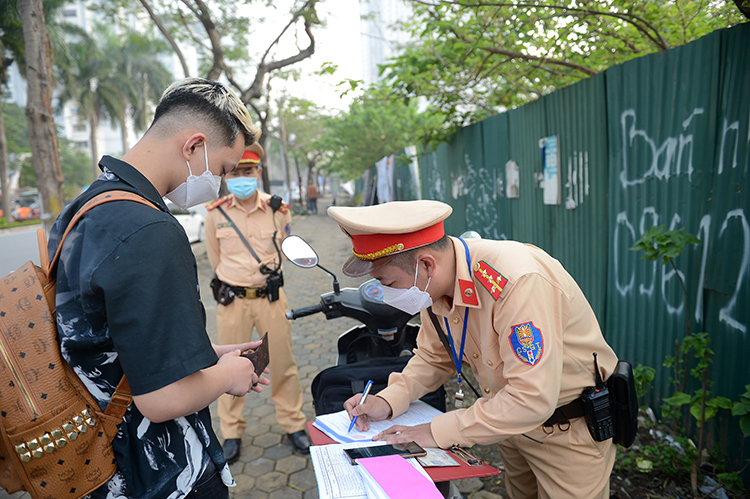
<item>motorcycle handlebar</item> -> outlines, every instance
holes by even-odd
[[[322,304],[318,304],[310,306],[289,310],[285,315],[287,319],[292,320],[307,316],[324,311],[324,308]]]

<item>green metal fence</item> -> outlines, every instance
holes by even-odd
[[[750,23],[711,34],[685,46],[633,60],[524,106],[458,131],[448,143],[419,158],[422,198],[442,200],[455,208],[445,227],[452,236],[471,228],[487,238],[517,240],[535,244],[559,259],[579,283],[591,303],[609,342],[622,358],[658,369],[652,403],[670,394],[670,372],[661,366],[665,356],[675,354],[675,341],[683,338],[688,317],[693,332],[708,331],[716,358],[711,374],[715,393],[736,400],[750,382],[750,239],[748,181],[750,154]],[[676,268],[648,261],[629,249],[650,226],[661,225],[697,234],[703,245],[690,247],[674,260]],[[726,416],[722,425],[733,433],[731,416]],[[685,281],[687,300],[683,291],[678,275]]]

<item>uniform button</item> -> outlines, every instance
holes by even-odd
[[[492,366],[493,364],[494,363],[490,360],[488,360],[487,363],[488,366]]]
[[[479,357],[480,356],[476,353],[474,353],[473,355],[473,359],[474,357],[475,359]]]
[[[460,318],[459,317],[455,317],[453,320],[454,324],[459,324],[460,320]]]
[[[485,388],[484,391],[484,392],[488,394],[490,393],[490,389],[489,388]]]

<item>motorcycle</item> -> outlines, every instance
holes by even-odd
[[[366,381],[374,379],[373,394],[386,386],[389,373],[402,370],[417,345],[416,340],[420,325],[409,322],[413,316],[384,303],[382,286],[377,279],[368,280],[356,288],[341,288],[335,274],[319,264],[319,258],[314,249],[301,237],[292,234],[283,240],[281,250],[290,262],[301,268],[319,268],[333,277],[333,291],[322,294],[318,304],[290,310],[286,313],[287,320],[295,320],[322,312],[328,320],[344,317],[352,318],[362,323],[343,332],[337,340],[337,359],[335,367],[322,370],[312,383],[313,401],[317,415],[341,410],[346,399],[350,396],[363,390]],[[437,390],[427,395],[422,400],[445,412],[445,392],[442,386]]]
[[[412,316],[383,302],[383,290],[378,279],[367,280],[357,288],[340,288],[337,276],[332,272],[321,266],[316,252],[304,239],[295,235],[286,237],[282,244],[282,250],[289,261],[300,268],[309,268],[318,267],[333,277],[333,291],[323,294],[318,304],[291,310],[286,313],[287,319],[294,320],[318,313],[324,313],[327,320],[343,317],[353,318],[363,323],[346,331],[339,336],[337,346],[338,356],[336,365],[350,364],[372,358],[406,356],[410,356],[416,345],[416,337],[420,326],[409,322]]]

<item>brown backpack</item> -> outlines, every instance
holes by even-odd
[[[0,486],[10,493],[27,490],[33,498],[72,499],[83,497],[105,483],[115,472],[117,467],[111,443],[132,399],[127,381],[124,375],[104,413],[69,364],[62,358],[58,339],[55,314],[55,278],[51,275],[59,258],[65,237],[85,212],[107,201],[128,200],[156,207],[139,195],[124,191],[108,191],[94,197],[81,207],[69,224],[59,243],[53,261],[49,262],[44,229],[37,230],[41,268],[30,261],[14,272],[0,279],[0,434]]]

